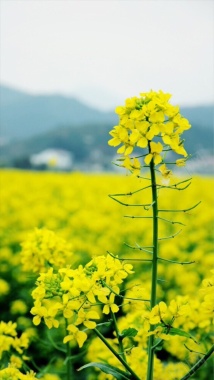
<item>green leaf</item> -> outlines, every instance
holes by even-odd
[[[129,329],[125,329],[121,332],[121,336],[122,338],[129,337],[135,337],[137,334],[138,332],[139,331],[134,328],[127,328]]]
[[[96,367],[100,369],[105,373],[113,375],[116,378],[114,379],[123,380],[131,380],[131,375],[115,367],[108,364],[97,363],[95,362],[91,362],[79,368],[78,371],[91,367]]]
[[[171,335],[177,335],[186,337],[193,340],[196,344],[197,343],[196,341],[189,333],[182,330],[178,328],[170,328],[169,333]]]

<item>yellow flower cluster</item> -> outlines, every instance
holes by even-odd
[[[163,161],[163,154],[166,150],[171,150],[177,154],[187,157],[187,153],[184,148],[181,136],[183,132],[191,127],[189,121],[180,114],[178,106],[174,106],[169,103],[171,95],[167,93],[151,91],[147,93],[141,93],[139,97],[135,97],[127,99],[124,106],[117,107],[115,111],[119,118],[119,124],[114,127],[110,134],[112,138],[108,143],[114,147],[122,144],[116,152],[123,155],[123,162],[122,166],[137,174],[140,172],[141,166],[139,159],[135,157],[131,158],[129,157],[135,148],[147,148],[147,152],[144,159],[145,164],[148,166],[153,158],[155,166],[159,164]],[[185,160],[179,159],[177,163],[179,167],[185,164]]]
[[[27,333],[23,332],[19,338],[16,329],[17,325],[16,323],[12,323],[11,321],[7,323],[1,320],[0,325],[0,360],[2,356],[4,351],[8,351],[12,348],[17,352],[22,355],[24,351],[29,345],[29,338]]]
[[[183,303],[173,300],[172,300],[167,308],[166,303],[162,301],[153,308],[150,313],[148,317],[149,319],[149,323],[152,325],[157,325],[157,327],[146,335],[154,335],[159,338],[164,339],[169,339],[170,330],[173,326],[175,320],[180,317],[185,315],[189,315],[190,311],[190,307],[187,303],[181,304]]]
[[[23,266],[23,270],[36,273],[45,272],[52,266],[55,268],[59,268],[67,264],[71,263],[73,254],[70,247],[64,240],[57,236],[54,232],[47,229],[35,229],[35,231],[29,234],[26,241],[22,243],[21,262]]]
[[[36,379],[36,374],[32,371],[31,371],[26,374],[21,373],[19,369],[17,368],[12,367],[8,367],[0,371],[1,380],[31,380]]]
[[[67,327],[68,333],[63,342],[65,343],[75,339],[81,348],[87,338],[85,331],[80,330],[80,327],[88,329],[93,329],[97,326],[95,321],[101,318],[100,312],[96,305],[101,305],[103,314],[115,313],[119,311],[119,308],[115,302],[115,297],[120,294],[120,288],[119,286],[128,275],[133,273],[132,266],[112,257],[108,255],[106,256],[97,256],[84,266],[80,266],[76,269],[72,269],[68,266],[64,268],[60,268],[55,274],[52,267],[45,273],[40,274],[37,283],[37,287],[33,290],[32,295],[34,302],[34,306],[30,312],[34,315],[33,322],[35,325],[39,325],[42,319],[50,330],[52,327],[58,328],[63,316],[67,321]]]
[[[30,338],[27,332],[23,332],[18,338],[17,328],[17,324],[10,321],[7,323],[1,320],[0,325],[0,359],[3,364],[3,356],[6,352],[7,355],[12,352],[16,353],[11,355],[9,363],[6,368],[0,369],[0,378],[3,380],[11,380],[9,379],[18,380],[30,380],[35,378],[35,374],[32,371],[26,374],[21,373],[19,369],[22,367],[23,363],[27,358],[24,354],[26,350],[29,346]]]
[[[0,369],[0,380],[32,380],[37,378],[35,372],[30,370],[23,374],[22,368],[29,359],[26,355],[26,350],[28,349],[32,336],[31,329],[27,329],[29,331],[23,332],[19,337],[17,331],[17,323],[13,323],[12,321],[7,322],[1,321],[0,324],[0,360],[1,364]],[[59,376],[46,373],[45,375],[38,377],[42,380],[60,380]]]
[[[38,379],[38,377],[36,377],[36,373],[32,371],[28,371],[26,374],[22,373],[20,369],[17,366],[18,358],[11,358],[11,362],[9,363],[8,367],[1,370],[0,371],[0,379],[3,380],[31,380]],[[45,375],[41,377],[40,375],[39,379],[42,380],[60,380],[59,376],[58,375],[50,374],[46,373]]]

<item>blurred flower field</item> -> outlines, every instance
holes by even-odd
[[[120,307],[118,322],[120,329],[138,326],[138,335],[124,338],[128,348],[127,359],[142,380],[146,377],[145,350],[147,343],[148,326],[141,317],[142,311],[147,309],[146,302],[131,300],[127,301],[128,297],[149,298],[150,288],[150,261],[140,262],[128,259],[150,259],[150,253],[137,248],[151,246],[152,236],[151,219],[138,217],[150,215],[150,209],[134,206],[128,207],[112,200],[108,195],[124,193],[123,204],[151,203],[150,191],[137,192],[131,196],[140,186],[145,187],[149,181],[124,175],[38,172],[23,172],[2,170],[0,174],[0,221],[1,225],[0,268],[0,308],[1,312],[0,337],[0,373],[3,379],[17,379],[16,370],[23,374],[22,379],[30,380],[35,376],[44,380],[66,380],[66,355],[63,342],[65,334],[62,324],[50,330],[46,327],[43,321],[37,327],[32,313],[33,301],[32,294],[39,272],[43,272],[43,265],[48,263],[58,267],[70,265],[74,268],[87,263],[93,258],[107,254],[127,259],[126,263],[132,263],[133,269],[124,280],[123,291],[127,298]],[[206,288],[212,286],[213,252],[213,186],[214,182],[212,178],[194,177],[190,186],[184,191],[161,189],[159,195],[160,209],[169,208],[176,210],[189,208],[200,201],[198,207],[187,212],[175,212],[164,214],[159,227],[161,261],[158,267],[158,300],[169,304],[174,299],[183,304],[188,304],[189,312],[176,320],[176,327],[180,327],[191,335],[193,339],[183,336],[171,336],[163,342],[163,350],[156,356],[154,380],[179,380],[197,360],[212,346],[212,331],[210,305],[206,303]],[[75,340],[70,341],[72,372],[72,379],[102,380],[113,379],[112,376],[91,368],[77,373],[78,368],[90,361],[96,362],[102,359],[115,366],[120,366],[116,359],[90,329],[87,340],[81,349]],[[193,379],[206,380],[213,370],[210,358]],[[106,333],[111,344],[115,346],[114,336],[108,335],[108,324],[105,324]],[[182,264],[167,262],[167,260],[177,261],[190,264]],[[178,182],[186,179],[177,177]],[[108,321],[108,314],[104,322]],[[164,218],[173,222],[167,222]]]

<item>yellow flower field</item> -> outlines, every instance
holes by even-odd
[[[150,313],[147,304],[139,299],[149,299],[151,279],[150,265],[152,238],[151,199],[150,190],[136,191],[148,185],[148,180],[121,174],[94,174],[39,172],[24,172],[3,169],[0,173],[0,221],[1,225],[0,270],[0,296],[1,314],[0,335],[0,379],[23,379],[30,380],[36,377],[46,380],[66,379],[65,343],[69,346],[72,366],[71,379],[104,380],[113,379],[113,376],[90,368],[84,371],[77,372],[78,368],[90,361],[97,362],[102,358],[112,365],[122,369],[119,362],[106,348],[93,332],[93,328],[99,323],[107,323],[111,310],[118,314],[118,325],[121,330],[137,326],[138,334],[124,337],[124,345],[127,350],[128,363],[136,370],[140,379],[145,379],[146,367],[145,350],[149,327],[148,323],[158,323],[159,308]],[[211,346],[212,316],[207,289],[212,286],[213,252],[213,178],[194,177],[191,181],[191,185],[184,190],[161,188],[158,195],[160,210],[170,209],[174,212],[160,212],[159,243],[158,286],[157,298],[162,312],[167,318],[175,313],[174,299],[180,306],[180,314],[175,319],[175,328],[183,328],[190,336],[163,336],[163,350],[155,356],[155,380],[167,379],[172,380],[180,379],[188,370]],[[87,313],[78,314],[77,327],[82,322],[87,330],[81,331],[68,326],[69,334],[64,331],[64,327],[56,313],[62,310],[61,296],[57,293],[47,307],[51,311],[44,324],[43,316],[38,317],[37,310],[41,311],[38,301],[43,300],[34,289],[36,280],[42,284],[45,276],[51,276],[50,271],[43,275],[43,279],[37,280],[39,273],[43,273],[45,266],[76,269],[93,260],[86,268],[91,269],[101,255],[106,257],[108,252],[109,262],[117,257],[126,261],[115,260],[113,265],[118,265],[117,280],[110,286],[121,287],[121,294],[125,295],[119,306],[115,305],[115,296],[112,292],[109,301],[105,296],[109,294],[96,295],[102,304],[106,320],[102,319],[100,305]],[[211,359],[192,379],[206,380],[211,370]],[[70,278],[66,271],[60,271],[65,291]],[[190,177],[184,169],[185,176],[173,178],[173,182],[183,182]],[[107,336],[113,347],[116,343],[113,336]],[[71,316],[64,307],[64,316],[68,321]],[[53,312],[54,303],[60,306]],[[148,316],[142,320],[142,311]],[[200,201],[196,208],[190,209]],[[108,323],[105,331],[108,335]],[[163,334],[160,330],[154,334]],[[77,340],[72,340],[76,333]],[[136,261],[140,259],[148,261]]]

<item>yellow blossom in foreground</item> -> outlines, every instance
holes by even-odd
[[[121,166],[131,171],[136,176],[140,174],[141,166],[141,164],[139,160],[135,157],[133,159],[127,156],[128,157],[125,157],[122,165]]]
[[[162,323],[166,325],[170,324],[168,323],[173,323],[174,320],[179,317],[184,315],[188,315],[190,311],[190,308],[188,304],[184,300],[185,304],[180,303],[178,298],[178,300],[172,300],[167,308],[166,303],[162,301],[154,307],[153,308],[150,313],[149,320],[150,324],[154,325],[155,324]]]
[[[10,359],[10,363],[11,367],[17,368],[21,368],[23,364],[23,362],[20,357],[16,356],[17,355],[12,355]]]
[[[98,297],[99,301],[100,301],[105,304],[103,308],[103,313],[105,314],[109,314],[111,310],[114,314],[115,313],[119,311],[119,307],[114,303],[115,299],[115,294],[113,293],[111,293],[109,298],[103,295],[104,296],[100,295]]]
[[[161,153],[163,149],[163,145],[159,142],[158,143],[152,142],[150,143],[151,149],[151,153],[150,153],[145,157],[144,162],[147,164],[145,165],[149,165],[152,159],[154,160],[154,164],[157,165],[162,161],[162,158],[160,154]]]
[[[75,325],[71,324],[69,325],[68,325],[67,329],[69,332],[69,333],[63,340],[63,342],[64,344],[72,340],[76,340],[80,348],[82,347],[87,338],[87,334],[83,331],[80,331]]]
[[[75,325],[83,324],[85,326],[90,329],[94,329],[96,326],[96,322],[90,320],[93,319],[100,319],[100,318],[99,314],[95,311],[90,311],[86,312],[82,309],[80,309],[80,310],[78,313],[78,317],[75,323]]]
[[[165,164],[163,164],[159,167],[159,171],[160,171],[162,175],[164,180],[161,182],[165,185],[168,185],[171,177],[173,173],[172,172],[170,169],[169,170]]]
[[[178,167],[182,167],[186,165],[186,159],[178,159],[176,160],[176,164]]]

